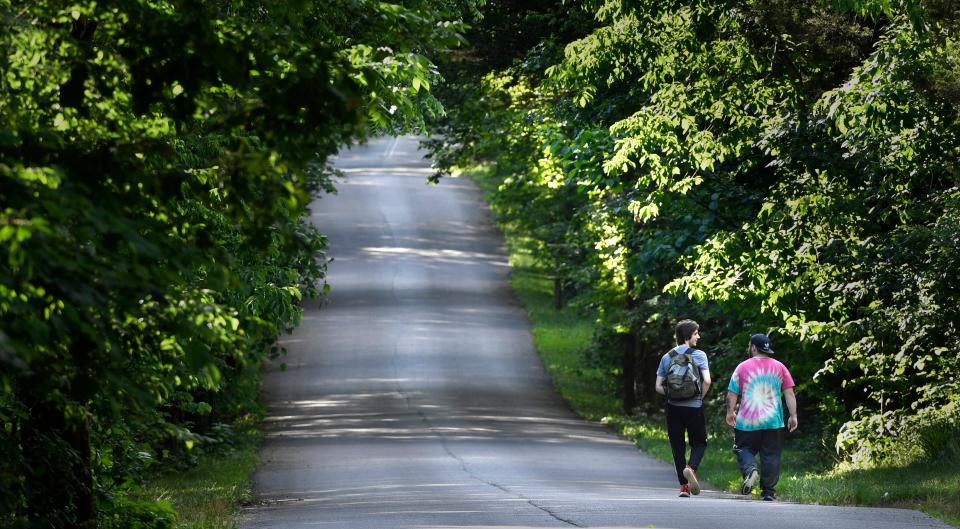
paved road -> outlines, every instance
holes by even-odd
[[[337,164],[349,175],[338,195],[318,200],[312,220],[330,237],[332,291],[327,306],[308,305],[301,327],[281,342],[288,350],[286,371],[271,367],[264,377],[264,395],[270,410],[254,486],[259,505],[245,510],[239,519],[241,529],[334,528],[369,529],[465,527],[606,527],[808,529],[856,528],[893,529],[948,526],[910,510],[822,507],[752,501],[709,490],[691,499],[678,498],[672,467],[647,457],[602,426],[578,420],[556,395],[532,347],[528,319],[508,288],[508,268],[499,236],[475,187],[464,179],[445,178],[439,186],[424,185],[429,169],[411,138],[383,139],[342,154]]]

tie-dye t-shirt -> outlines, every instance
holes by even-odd
[[[794,387],[794,382],[789,371],[781,362],[769,357],[754,357],[739,364],[733,373],[727,389],[731,392],[740,396],[740,406],[736,418],[736,429],[747,431],[784,428],[782,390]]]

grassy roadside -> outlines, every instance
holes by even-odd
[[[229,529],[234,527],[233,516],[239,503],[250,500],[251,492],[250,478],[256,466],[256,452],[259,445],[259,433],[252,429],[238,433],[231,446],[200,455],[198,464],[186,470],[174,470],[157,473],[149,479],[135,496],[137,500],[155,502],[167,502],[177,514],[177,527],[188,529]]]
[[[585,418],[606,423],[631,440],[646,453],[663,461],[672,462],[662,416],[626,416],[621,411],[611,382],[603,372],[585,364],[581,351],[591,345],[593,317],[574,308],[553,309],[553,282],[535,268],[533,259],[523,244],[524,234],[501,224],[506,238],[512,268],[511,285],[528,310],[533,329],[534,344],[560,393],[575,411]],[[960,527],[960,465],[953,464],[879,468],[838,467],[833,460],[825,459],[816,439],[789,436],[783,457],[778,496],[787,501],[822,504],[879,506],[917,509],[937,517],[956,527]],[[732,492],[739,488],[740,477],[732,451],[732,433],[725,427],[716,429],[710,434],[708,451],[699,473],[707,482]],[[465,173],[487,193],[493,192],[495,184],[486,170],[478,168]]]

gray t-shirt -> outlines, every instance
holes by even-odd
[[[694,364],[700,368],[701,372],[709,370],[706,353],[700,350],[694,349],[691,354]],[[681,401],[674,401],[668,399],[668,403],[675,406],[688,407],[702,407],[702,397],[698,396],[692,399]],[[657,372],[658,377],[666,377],[670,359],[670,355],[668,351],[661,359]],[[673,349],[680,353],[685,352],[689,347],[686,345],[680,345]]]

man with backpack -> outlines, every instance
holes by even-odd
[[[665,408],[668,436],[680,486],[680,498],[699,494],[701,489],[696,472],[705,453],[707,440],[703,401],[712,383],[706,353],[695,348],[699,339],[699,324],[686,318],[678,323],[676,329],[676,347],[662,356],[658,369],[655,387],[657,392],[667,397]],[[689,437],[691,448],[689,462],[686,457],[686,443],[685,436]]]
[[[764,501],[775,501],[775,489],[780,473],[780,461],[784,440],[784,418],[782,400],[785,400],[789,414],[786,423],[790,433],[798,427],[797,406],[792,375],[782,363],[769,356],[774,354],[770,338],[764,334],[755,334],[750,339],[749,352],[750,358],[740,363],[735,369],[728,386],[726,423],[734,427],[734,450],[743,478],[741,494],[750,494],[758,478],[761,486],[761,496]],[[759,454],[759,472],[757,458]]]

